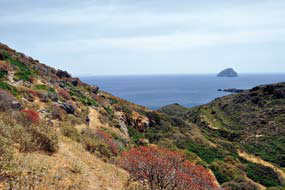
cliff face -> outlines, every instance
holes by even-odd
[[[238,73],[231,68],[228,68],[220,72],[217,76],[220,77],[238,77]]]

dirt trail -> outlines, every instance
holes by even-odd
[[[251,179],[246,176],[245,175],[246,180],[247,180],[253,184],[255,184],[258,188],[258,190],[266,190],[266,187],[258,183],[257,183]]]
[[[285,172],[283,171],[279,168],[275,166],[269,162],[265,161],[260,158],[255,156],[242,151],[238,151],[239,156],[249,161],[254,163],[263,165],[264,166],[272,168],[276,173],[278,175],[279,179],[282,183],[283,184],[285,184]]]
[[[127,172],[119,168],[114,165],[106,163],[101,160],[83,149],[80,145],[75,146],[69,143],[64,143],[64,142],[60,144],[60,149],[64,150],[69,157],[75,159],[80,160],[85,166],[85,172],[86,178],[89,183],[87,190],[117,190],[124,189],[124,185],[128,178]],[[90,122],[89,126],[82,124],[75,127],[79,130],[81,130],[87,127],[95,128],[106,127],[111,127],[106,124],[102,124],[99,118],[99,114],[97,110],[91,108],[89,114]]]
[[[104,162],[98,158],[83,149],[81,145],[74,142],[64,140],[60,142],[58,155],[63,159],[67,159],[73,161],[82,167],[82,174],[88,182],[88,186],[87,186],[86,190],[118,190],[123,189],[124,184],[127,179],[127,172],[126,172],[115,166]]]

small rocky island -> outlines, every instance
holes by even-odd
[[[217,76],[220,77],[238,77],[238,73],[232,68],[228,68],[220,72]]]

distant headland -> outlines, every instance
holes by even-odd
[[[220,77],[238,77],[238,73],[232,68],[229,68],[225,69],[218,74],[217,76]]]

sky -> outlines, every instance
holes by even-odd
[[[216,73],[225,68],[232,67],[240,73],[285,73],[285,0],[279,0],[146,0],[46,0],[42,1],[36,0],[0,0],[0,41],[19,51],[39,60],[43,63],[61,69],[66,70],[77,76],[92,75],[131,75],[158,74],[187,74]]]

